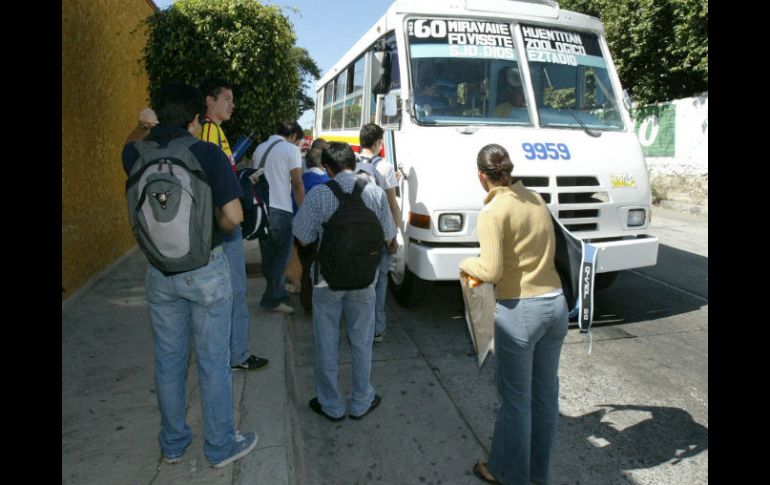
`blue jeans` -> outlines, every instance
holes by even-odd
[[[378,277],[377,275],[375,290],[376,294],[375,315],[375,334],[380,334],[384,332],[386,328],[386,322],[385,305],[388,285],[389,255],[386,247],[381,250],[381,255]]]
[[[186,422],[185,377],[190,349],[190,336],[193,335],[198,364],[205,438],[204,455],[213,464],[231,455],[236,444],[233,421],[232,376],[229,361],[229,345],[232,304],[232,293],[228,262],[221,248],[214,248],[207,265],[195,270],[166,277],[149,264],[146,276],[147,299],[155,343],[155,385],[161,417],[161,429],[158,439],[163,454],[168,457],[180,456],[192,439],[192,432]]]
[[[338,388],[338,355],[341,317],[344,313],[352,356],[352,395],[350,401],[350,413],[357,416],[367,412],[375,396],[374,389],[370,382],[374,328],[374,305],[375,295],[374,284],[364,289],[343,291],[334,291],[326,287],[314,287],[312,296],[314,331],[314,373],[317,398],[323,410],[332,417],[339,417],[345,415],[345,403]]]
[[[548,484],[550,455],[555,436],[558,417],[558,368],[561,348],[567,332],[568,320],[566,300],[562,294],[554,297],[501,300],[496,304],[495,325],[495,351],[498,363],[497,382],[502,404],[496,420],[488,466],[489,470],[498,481],[505,484],[527,485],[531,482]]]
[[[230,337],[230,365],[234,366],[242,363],[249,357],[248,344],[249,327],[250,323],[246,299],[247,295],[247,287],[244,250],[241,226],[237,225],[233,233],[222,233],[222,245],[229,264],[233,297],[232,312],[232,327]]]
[[[266,288],[259,304],[264,308],[273,308],[288,300],[289,296],[285,289],[285,271],[290,257],[292,240],[292,222],[293,216],[291,212],[270,207],[268,214],[269,233],[267,238],[260,240],[260,250],[264,275],[266,282]]]

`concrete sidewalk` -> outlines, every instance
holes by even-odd
[[[233,392],[236,429],[243,431],[256,431],[259,439],[256,450],[232,465],[219,469],[209,467],[202,453],[203,434],[198,375],[195,357],[191,355],[186,387],[189,424],[195,437],[180,463],[171,466],[164,462],[157,442],[160,422],[154,387],[154,360],[153,337],[148,315],[144,282],[146,259],[136,247],[114,265],[62,304],[62,484],[113,484],[136,483],[175,484],[288,484],[293,469],[286,383],[286,315],[263,312],[257,306],[266,282],[256,271],[260,266],[258,243],[247,241],[248,299],[251,321],[249,349],[255,354],[270,359],[270,365],[266,369],[255,371],[233,371]]]

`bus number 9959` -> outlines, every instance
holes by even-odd
[[[529,160],[539,159],[544,160],[549,158],[556,160],[560,159],[569,160],[571,157],[569,150],[566,144],[562,143],[557,144],[553,143],[522,143],[522,148],[525,153],[525,158]]]

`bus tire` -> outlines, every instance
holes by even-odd
[[[594,287],[595,291],[601,291],[608,288],[614,283],[617,278],[619,271],[612,271],[614,272],[601,273],[597,273],[595,278]]]
[[[402,307],[409,308],[413,308],[423,305],[428,302],[429,294],[434,282],[421,279],[418,277],[407,268],[405,268],[403,280],[400,285],[396,284],[389,274],[389,284],[390,290],[396,300]]]

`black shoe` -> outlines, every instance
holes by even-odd
[[[316,413],[324,417],[330,421],[334,422],[338,422],[344,419],[346,417],[343,415],[336,418],[331,416],[324,412],[319,402],[317,397],[315,397],[309,401],[309,407]]]
[[[359,420],[361,419],[370,413],[379,406],[379,405],[381,401],[381,396],[376,394],[370,406],[366,412],[359,416],[355,416],[349,413],[349,417],[354,420]]]
[[[252,355],[242,363],[238,365],[231,367],[234,369],[255,370],[265,368],[269,364],[269,360],[264,358],[259,357]]]

